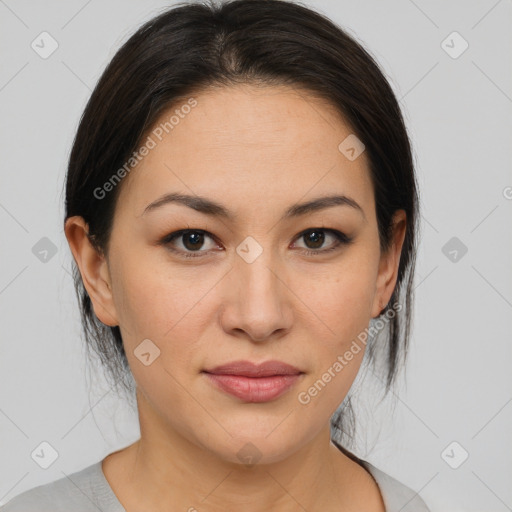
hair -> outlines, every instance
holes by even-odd
[[[212,0],[201,3],[179,2],[142,25],[119,49],[102,74],[83,112],[70,153],[66,181],[65,220],[72,216],[81,216],[88,225],[90,241],[100,254],[107,255],[116,202],[122,183],[100,199],[94,192],[111,178],[114,172],[125,164],[163,112],[183,98],[216,87],[226,87],[242,84],[298,88],[325,100],[337,110],[354,133],[364,144],[373,186],[381,251],[386,251],[391,244],[392,218],[395,210],[404,209],[407,216],[405,237],[400,258],[396,286],[381,316],[400,303],[400,310],[385,323],[385,339],[377,343],[371,336],[365,354],[373,368],[382,372],[386,394],[395,382],[398,371],[405,363],[410,333],[417,231],[418,195],[410,142],[397,100],[388,82],[372,56],[350,35],[322,14],[296,2],[285,0],[229,0],[217,5]],[[94,350],[116,387],[119,382],[125,390],[133,390],[133,380],[124,349],[119,326],[107,326],[97,319],[77,266],[73,260],[73,275],[87,348]],[[341,439],[345,435],[353,435],[355,423],[350,393],[331,420],[331,431]]]

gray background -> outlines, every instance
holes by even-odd
[[[324,13],[349,31],[377,58],[401,101],[414,146],[421,196],[422,218],[416,289],[417,300],[407,379],[400,382],[395,407],[373,405],[371,390],[361,399],[359,455],[421,493],[433,511],[512,511],[512,384],[510,335],[512,324],[512,231],[511,116],[512,110],[511,1],[311,0],[304,2]],[[29,488],[63,477],[136,440],[140,434],[135,413],[109,390],[99,369],[89,370],[85,364],[77,306],[70,277],[71,257],[63,232],[63,186],[66,162],[78,121],[92,88],[114,53],[136,28],[170,2],[124,0],[47,2],[0,0],[0,71],[1,163],[0,218],[2,237],[0,275],[1,349],[0,366],[0,504]],[[46,470],[37,465],[30,454],[45,440],[58,451],[58,459]],[[49,32],[60,46],[44,60],[30,46],[43,30]],[[43,262],[37,244],[45,236],[56,246]],[[470,46],[455,59],[444,50],[459,53],[463,42],[448,36],[456,30]],[[458,258],[453,262],[453,246],[442,249],[453,236],[458,238]],[[456,470],[449,466],[460,462],[463,449],[470,455]],[[458,444],[453,451],[444,449],[455,440]],[[461,257],[461,243],[468,249]]]

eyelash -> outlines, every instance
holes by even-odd
[[[336,239],[336,240],[333,246],[327,249],[319,250],[304,250],[304,254],[308,256],[316,256],[320,254],[326,254],[338,249],[343,245],[351,244],[354,239],[337,230],[325,228],[310,228],[297,235],[296,239],[299,239],[308,233],[320,231],[332,234]],[[159,243],[163,245],[168,246],[177,238],[186,234],[193,233],[203,233],[215,241],[215,237],[207,231],[199,229],[184,229],[166,235]],[[169,247],[167,248],[171,251],[186,259],[193,258],[202,257],[210,251],[205,251],[185,252]]]

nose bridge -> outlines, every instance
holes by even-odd
[[[286,311],[286,292],[278,271],[279,266],[276,252],[265,248],[252,237],[248,237],[237,247],[233,270],[233,278],[236,282],[235,287],[237,291],[229,308],[231,312],[227,317],[229,323],[224,327],[243,329],[253,340],[262,341],[268,338],[274,331],[288,327],[288,323],[291,319],[291,313]]]
[[[264,248],[257,240],[249,236],[237,247],[236,251],[238,257],[235,264],[235,271],[242,286],[242,294],[245,291],[248,301],[251,297],[260,301],[264,300],[263,307],[270,302],[278,302],[279,288],[279,284],[278,273],[273,269],[278,266],[274,251],[268,245]]]

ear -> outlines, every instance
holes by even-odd
[[[102,323],[109,326],[114,326],[118,325],[117,315],[114,304],[112,292],[111,281],[108,265],[105,256],[99,253],[89,240],[88,233],[88,226],[82,217],[78,216],[67,218],[65,225],[65,234],[76,263],[80,271],[84,286],[91,300],[95,314]]]
[[[390,246],[386,252],[381,254],[375,294],[372,309],[372,318],[376,318],[387,305],[392,295],[396,284],[401,253],[406,231],[406,214],[404,210],[397,210],[394,215],[393,220],[393,232]]]

